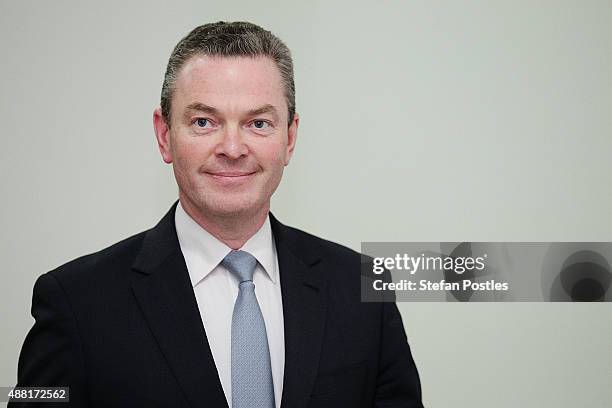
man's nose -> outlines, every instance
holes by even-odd
[[[248,147],[245,142],[239,126],[228,125],[224,128],[219,142],[216,147],[215,153],[218,155],[223,155],[231,159],[237,159],[248,154]]]

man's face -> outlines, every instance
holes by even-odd
[[[154,123],[160,151],[165,162],[172,163],[182,202],[203,216],[213,216],[256,215],[268,211],[271,196],[280,182],[284,167],[289,163],[296,141],[298,121],[297,115],[288,126],[288,111],[280,72],[271,58],[195,56],[186,62],[176,80],[172,101],[170,129],[165,122],[158,107],[154,114]]]

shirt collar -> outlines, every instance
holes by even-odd
[[[214,270],[232,249],[219,240],[202,227],[186,213],[179,200],[175,213],[175,224],[180,247],[186,262],[192,286],[196,286],[200,282]],[[276,250],[270,223],[269,214],[260,229],[239,249],[248,252],[255,257],[266,273],[267,277],[276,285],[278,279],[278,272],[276,266]]]

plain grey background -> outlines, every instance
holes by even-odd
[[[32,286],[37,276],[77,256],[97,250],[154,225],[178,196],[170,167],[161,163],[150,120],[158,99],[167,58],[176,42],[196,25],[219,20],[249,20],[272,30],[292,48],[296,68],[297,106],[301,119],[296,154],[272,203],[279,220],[359,250],[361,241],[611,241],[612,176],[610,158],[612,127],[612,4],[608,1],[384,1],[361,3],[353,1],[276,2],[180,1],[148,2],[2,1],[0,7],[0,109],[2,129],[1,172],[3,195],[1,216],[2,265],[0,385],[14,385],[19,348],[33,320],[29,314]],[[609,407],[612,403],[612,328],[610,304],[404,304],[399,305],[422,380],[424,400],[428,407]]]

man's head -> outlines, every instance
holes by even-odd
[[[176,45],[169,59],[162,87],[161,98],[161,107],[162,113],[168,124],[171,125],[171,112],[172,98],[177,76],[182,68],[189,59],[197,55],[204,55],[222,57],[259,57],[263,56],[272,59],[277,66],[282,78],[288,110],[288,124],[292,121],[295,110],[295,90],[292,58],[288,47],[278,38],[269,31],[249,22],[225,22],[221,22],[205,24],[194,29]]]
[[[298,116],[295,112],[294,87],[291,58],[287,47],[269,32],[249,23],[220,23],[197,27],[176,46],[169,61],[162,91],[161,106],[154,111],[154,125],[160,151],[165,162],[172,163],[182,204],[192,215],[207,217],[257,216],[267,214],[271,196],[280,182],[284,167],[288,164],[293,152],[297,135]]]

